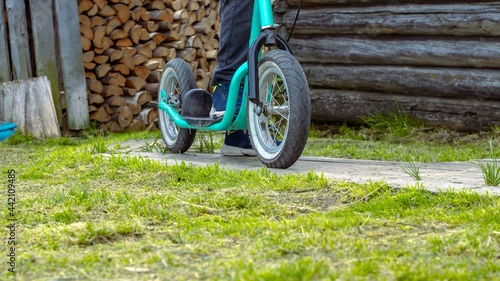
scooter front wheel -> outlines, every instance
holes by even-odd
[[[297,161],[305,147],[310,127],[311,111],[310,93],[306,77],[298,61],[288,52],[281,50],[274,50],[265,54],[259,63],[259,97],[260,105],[250,102],[248,106],[248,127],[252,143],[259,159],[266,166],[272,168],[288,168]]]
[[[158,89],[158,102],[163,101],[172,106],[180,113],[182,105],[182,96],[190,90],[196,88],[196,82],[190,67],[184,60],[176,58],[169,61],[164,67]],[[165,111],[159,109],[159,126],[162,136],[163,141],[170,151],[177,153],[183,153],[189,149],[194,141],[196,134],[196,130],[181,128],[180,129]]]

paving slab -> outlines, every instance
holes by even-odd
[[[383,181],[393,187],[403,188],[409,186],[415,186],[418,182],[425,188],[431,191],[469,189],[482,194],[491,194],[500,195],[500,187],[494,187],[485,185],[482,173],[478,165],[471,162],[414,163],[419,169],[422,180],[416,181],[410,176],[402,171],[401,166],[407,164],[403,162],[344,159],[334,158],[302,156],[294,165],[287,169],[269,169],[279,174],[294,173],[306,174],[311,171],[321,174],[330,179],[361,183],[366,183],[372,181]],[[184,162],[197,166],[213,165],[218,162],[220,167],[238,170],[260,170],[265,166],[255,157],[230,157],[222,156],[217,152],[213,154],[199,153],[189,151],[183,154],[179,154],[152,152],[144,152],[145,141],[125,141],[121,145],[128,155],[147,157],[154,160],[165,162],[169,165]]]

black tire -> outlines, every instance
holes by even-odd
[[[158,102],[164,99],[170,104],[175,106],[176,109],[180,114],[182,103],[181,97],[190,90],[196,88],[196,82],[190,67],[184,60],[176,58],[167,63],[163,70],[158,90]],[[180,128],[177,126],[166,112],[159,110],[159,125],[164,143],[167,146],[169,150],[175,153],[184,153],[189,149],[194,141],[196,134],[196,130]],[[165,94],[162,94],[162,89]]]
[[[248,110],[248,128],[251,140],[258,157],[262,163],[268,167],[284,169],[289,167],[297,161],[304,149],[307,141],[310,126],[311,114],[311,99],[307,79],[298,61],[288,52],[281,50],[274,50],[265,54],[259,64],[259,81],[260,101],[265,105],[260,109],[253,103],[249,101]]]

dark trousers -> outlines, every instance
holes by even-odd
[[[235,72],[247,59],[254,1],[250,0],[220,0],[220,8],[219,15],[221,23],[220,28],[220,37],[219,39],[220,45],[217,56],[217,60],[218,64],[212,76],[211,85],[214,86],[220,83],[229,82]]]

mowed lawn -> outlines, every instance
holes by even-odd
[[[7,190],[10,171],[15,170],[15,280],[500,280],[500,197],[477,194],[471,191],[431,193],[417,185],[399,191],[382,182],[356,184],[328,179],[314,173],[280,176],[265,168],[258,171],[232,171],[216,164],[205,167],[194,167],[185,163],[173,165],[115,153],[123,139],[144,137],[140,135],[113,135],[106,138],[97,136],[80,139],[63,138],[45,141],[27,139],[0,143],[0,163],[3,191],[2,226],[11,224]],[[9,229],[3,229],[1,281],[14,277],[8,270],[10,247],[7,240]],[[321,144],[322,140],[312,138],[310,147]]]

